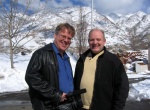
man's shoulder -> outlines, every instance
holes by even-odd
[[[105,50],[105,54],[113,57],[117,57],[115,54],[107,50]]]
[[[104,56],[109,59],[113,61],[119,61],[119,58],[117,57],[118,56],[113,53],[106,50]]]
[[[51,44],[48,44],[42,47],[37,49],[34,53],[43,53],[45,51],[52,50],[52,48]]]

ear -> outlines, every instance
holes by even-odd
[[[89,38],[88,40],[88,45],[89,43]]]
[[[104,39],[104,44],[106,44],[106,39]]]
[[[54,36],[54,40],[57,36],[57,35],[55,32]]]

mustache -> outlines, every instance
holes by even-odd
[[[100,44],[93,44],[92,47],[102,46]]]

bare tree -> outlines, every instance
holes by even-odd
[[[4,0],[1,0],[0,3],[1,3],[0,5],[2,13],[1,15],[0,13],[0,23],[1,27],[0,32],[2,32],[0,36],[4,38],[3,39],[7,40],[9,49],[9,53],[10,57],[11,68],[14,68],[13,56],[17,51],[18,49],[22,48],[22,46],[28,42],[33,39],[34,35],[34,33],[31,33],[31,29],[32,30],[30,27],[32,27],[33,23],[31,22],[29,27],[28,28],[25,28],[25,25],[29,23],[29,17],[27,17],[27,15],[31,0],[27,0],[26,5],[22,8],[20,8],[20,6],[18,2],[18,0],[10,0],[8,4],[7,2],[7,6],[4,6],[3,1]],[[25,43],[19,43],[22,41],[26,39],[27,38],[29,39],[24,42]]]
[[[128,45],[129,45],[131,49],[136,51],[140,49],[145,49],[147,46],[146,40],[144,35],[140,34],[137,34],[136,31],[136,27],[134,27],[130,29],[129,28],[127,38],[129,41]]]
[[[0,52],[3,52],[3,42],[1,38],[0,39]]]
[[[86,35],[87,31],[87,28],[88,24],[85,19],[86,15],[84,14],[83,9],[81,6],[79,9],[79,20],[76,26],[76,35],[75,39],[76,47],[78,51],[79,55],[83,53],[85,50],[87,46],[86,43],[87,45],[86,41],[87,43],[87,33]]]
[[[131,28],[127,28],[126,30],[122,30],[121,28],[117,28],[123,31],[124,32],[120,35],[123,36],[119,38],[121,42],[122,41],[123,42],[125,47],[129,47],[132,51],[133,50],[137,51],[141,49],[146,49],[147,47],[147,41],[146,34],[143,34],[147,31],[145,29],[143,32],[139,33],[137,31],[138,23]],[[148,28],[147,29],[148,31]]]

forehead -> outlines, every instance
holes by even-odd
[[[99,38],[103,37],[103,33],[101,31],[97,30],[93,30],[90,34],[89,38],[90,36],[90,38],[97,37],[101,37]]]
[[[64,33],[71,35],[72,34],[71,31],[66,28],[62,28],[59,32],[62,33],[66,34]]]

